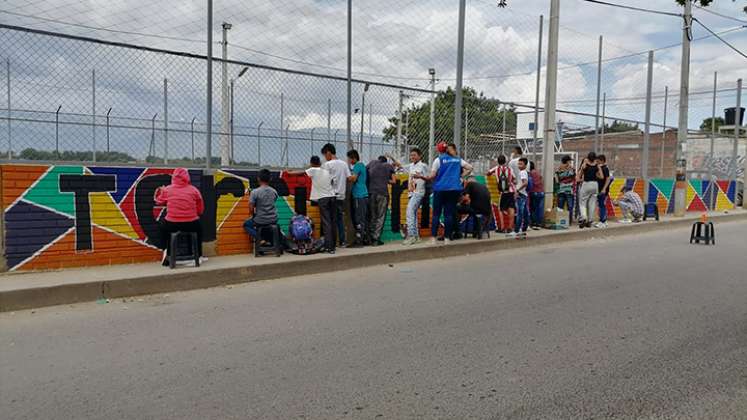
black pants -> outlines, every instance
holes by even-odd
[[[320,211],[322,230],[324,237],[324,248],[329,251],[335,251],[337,234],[336,235],[337,227],[337,201],[335,197],[328,197],[326,198],[322,198],[318,200],[318,204]]]
[[[160,224],[161,242],[162,248],[167,250],[166,258],[164,260],[164,264],[168,264],[168,255],[170,255],[170,237],[172,233],[180,231],[183,232],[196,232],[199,244],[198,251],[201,257],[202,255],[202,229],[199,219],[191,222],[171,222],[163,219]]]

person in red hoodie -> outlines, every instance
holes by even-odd
[[[166,251],[164,258],[163,265],[168,265],[170,234],[177,231],[186,232],[196,232],[198,237],[200,257],[202,252],[202,230],[199,218],[204,210],[204,204],[201,194],[197,188],[192,185],[188,171],[183,168],[177,168],[172,175],[171,185],[164,187],[160,187],[155,191],[154,198],[157,205],[166,205],[166,214],[160,225],[161,233],[161,239]]]

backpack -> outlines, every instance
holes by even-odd
[[[497,174],[498,192],[505,193],[510,192],[510,183],[508,174],[509,174],[510,169],[501,167],[497,170]]]
[[[309,218],[303,215],[296,215],[291,219],[290,226],[290,235],[294,241],[309,241],[312,237],[312,227],[311,222]]]

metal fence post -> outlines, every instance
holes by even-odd
[[[158,114],[156,112],[152,118],[151,125],[151,143],[150,141],[148,156],[153,158],[157,157],[155,155],[155,120]]]
[[[506,119],[506,110],[507,108],[505,104],[503,105],[502,116],[502,154],[505,155],[505,151],[506,135],[507,137],[506,130],[506,124],[507,126]]]
[[[257,128],[257,159],[258,167],[261,167],[261,140],[260,142],[261,136],[261,128],[265,121],[261,121],[263,122],[260,122]]]
[[[538,45],[537,66],[535,99],[534,120],[533,140],[532,147],[532,159],[536,164],[537,158],[536,144],[538,140],[539,110],[541,79],[542,48],[543,42],[543,32],[544,16],[540,14],[539,30]]]
[[[399,101],[397,117],[397,124],[395,157],[399,159],[400,157],[400,151],[402,139],[402,135],[403,103],[403,92],[401,89],[399,92]]]
[[[191,133],[191,157],[193,164],[195,160],[195,153],[194,132],[194,125],[196,118],[195,116],[191,121],[191,129],[190,127]]]
[[[468,161],[468,149],[469,127],[469,107],[465,105],[465,117],[464,140],[464,148],[463,152],[464,156],[464,160]]]
[[[327,103],[328,107],[327,118],[327,141],[329,142],[331,139],[331,99],[328,99]]]
[[[312,128],[310,134],[311,155],[315,154],[314,153],[314,134],[315,128]]]
[[[603,43],[603,38],[602,36],[599,37],[598,58],[597,75],[596,98],[595,126],[594,147],[594,153],[600,153],[599,148],[599,130],[600,108],[601,84],[602,65]]]
[[[92,149],[92,157],[93,163],[97,163],[97,154],[96,131],[96,76],[95,69],[92,69]]]
[[[661,143],[660,164],[660,177],[664,178],[664,162],[665,148],[667,128],[666,124],[667,120],[668,90],[668,86],[665,86],[664,108],[663,121],[663,130]]]
[[[290,125],[288,124],[285,129],[285,165],[286,169],[288,167],[289,157],[289,127]]]
[[[11,74],[10,61],[9,57],[6,61],[6,78],[7,88],[7,124],[8,146],[8,159],[11,160],[13,155],[12,150],[12,137],[11,114]]]
[[[206,169],[211,170],[212,150],[212,97],[213,79],[212,66],[213,32],[213,0],[208,0],[207,13],[207,81],[206,85],[207,89],[206,98],[207,117],[206,118]]]
[[[606,126],[605,128],[606,120],[606,92],[603,93],[602,106],[601,126],[600,131],[600,153],[604,153],[604,146],[605,136]]]
[[[428,162],[434,161],[435,157],[435,116],[436,86],[436,72],[435,68],[430,68],[429,72],[431,76],[431,101],[430,105],[429,128],[429,158]]]
[[[112,107],[109,107],[109,108],[106,115],[106,135],[107,153],[110,153],[110,114],[112,110]]]
[[[348,0],[347,3],[347,114],[346,118],[347,138],[348,151],[354,148],[352,137],[352,0]]]
[[[163,82],[164,120],[164,164],[168,164],[169,153],[168,132],[168,81],[165,77]]]
[[[372,135],[372,111],[373,105],[369,103],[369,128],[368,132],[369,140],[369,159],[372,159],[373,150],[372,147],[373,140]]]
[[[60,159],[59,142],[59,113],[63,105],[59,105],[55,113],[55,145],[56,155],[57,159]]]
[[[715,187],[713,171],[714,167],[715,147],[716,125],[715,116],[716,118],[717,94],[718,72],[714,72],[714,86],[712,108],[711,134],[710,139],[709,162],[709,172],[708,177],[711,189],[710,200],[712,210],[716,210],[715,199],[717,196]]]
[[[234,136],[235,124],[234,117],[235,119],[234,109],[234,85],[235,81],[232,77],[230,80],[230,106],[229,104],[230,112],[230,140],[229,153],[230,155],[229,164],[235,163],[234,152],[235,139]]]

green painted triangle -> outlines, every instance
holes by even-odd
[[[671,200],[672,194],[674,187],[675,181],[672,179],[653,179],[650,181],[658,190],[668,201]]]
[[[702,184],[703,184],[702,180],[696,179],[692,179],[688,181],[694,190],[697,196],[700,196],[702,193]]]
[[[475,180],[479,183],[485,185],[487,185],[487,178],[483,175],[476,175],[478,176],[474,176]]]
[[[55,166],[29,190],[26,193],[23,197],[24,200],[52,209],[75,218],[75,212],[74,193],[61,193],[59,190],[59,176],[62,174],[72,174],[83,175],[83,166]]]

